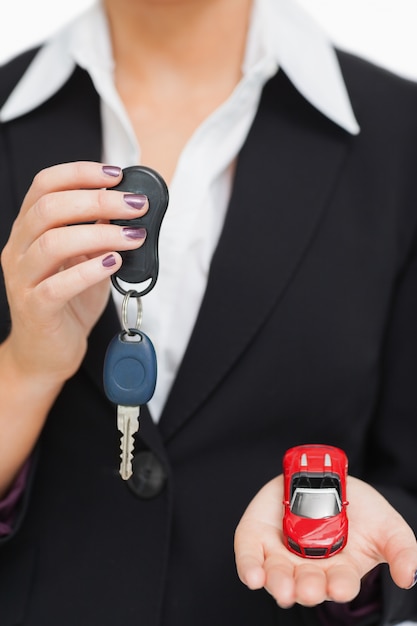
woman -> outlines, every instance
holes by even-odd
[[[370,623],[386,623],[416,617],[415,591],[400,591],[415,582],[417,551],[411,527],[417,528],[414,434],[416,359],[414,245],[417,197],[414,183],[416,87],[344,54],[336,55],[324,37],[292,2],[265,0],[150,1],[106,0],[38,51],[27,53],[2,69],[2,260],[6,289],[2,294],[0,489],[3,496],[4,534],[0,567],[2,625],[102,624],[268,624],[341,623],[343,610],[352,624],[355,606],[322,602],[348,603],[359,594],[360,581],[369,571],[382,589],[373,590],[368,579],[356,601]],[[118,438],[114,408],[103,394],[101,376],[105,349],[120,327],[108,280],[122,266],[119,252],[138,248],[147,240],[143,228],[119,227],[108,220],[143,216],[149,208],[146,197],[106,190],[122,181],[121,168],[138,162],[160,171],[170,187],[170,204],[160,235],[160,279],[144,300],[143,327],[156,346],[159,372],[156,394],[142,411],[133,476],[127,486],[118,475]],[[347,450],[352,475],[349,485],[350,539],[345,551],[325,562],[306,561],[287,552],[280,542],[281,458],[286,448],[304,442],[332,443]],[[270,593],[253,593],[238,581],[232,555],[233,532],[250,499],[266,483],[242,518],[236,537],[238,572],[248,588],[266,587]],[[388,561],[393,581],[378,566]]]

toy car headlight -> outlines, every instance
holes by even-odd
[[[302,554],[302,551],[299,545],[294,541],[290,538],[287,539],[289,545],[291,548],[291,549],[300,554]]]
[[[340,549],[342,546],[344,542],[344,537],[343,537],[339,540],[331,547],[330,552],[331,553],[332,553]]]

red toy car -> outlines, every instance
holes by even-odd
[[[348,535],[348,521],[346,511],[347,504],[346,495],[346,485],[348,461],[346,455],[341,449],[331,446],[314,444],[297,446],[286,451],[283,460],[284,482],[284,508],[283,525],[284,543],[290,551],[300,556],[310,558],[327,558],[341,551],[346,544]]]

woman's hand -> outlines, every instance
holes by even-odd
[[[110,219],[139,217],[148,210],[147,198],[129,195],[126,202],[126,193],[102,189],[118,184],[122,178],[121,169],[90,162],[78,162],[59,165],[43,170],[35,178],[26,196],[1,257],[12,320],[11,333],[3,347],[19,372],[35,375],[49,383],[62,383],[78,369],[86,350],[88,334],[102,312],[109,294],[109,276],[118,270],[121,264],[121,257],[115,250],[135,249],[143,244],[145,235],[143,229],[128,229],[108,223]]]
[[[251,502],[237,528],[235,538],[236,565],[240,579],[251,589],[266,588],[281,607],[287,608],[297,603],[307,606],[317,605],[326,600],[345,602],[352,600],[359,592],[361,578],[377,565],[384,562],[388,563],[393,580],[399,587],[408,588],[414,584],[417,567],[417,545],[413,532],[404,520],[378,492],[367,484],[349,476],[347,485],[349,529],[348,543],[343,551],[327,559],[308,559],[296,556],[286,549],[282,541],[283,491],[283,477],[279,476],[264,486]]]

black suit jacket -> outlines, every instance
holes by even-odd
[[[67,383],[50,414],[36,453],[31,478],[13,534],[2,542],[0,553],[0,624],[32,626],[116,626],[227,626],[315,624],[316,612],[298,607],[283,612],[264,591],[250,592],[236,578],[233,553],[233,532],[242,512],[260,486],[280,472],[284,449],[299,443],[321,442],[342,446],[350,458],[350,472],[375,484],[417,530],[417,468],[415,448],[417,427],[417,271],[415,256],[415,231],[417,219],[417,87],[343,53],[341,63],[362,133],[353,138],[320,114],[297,93],[282,71],[266,85],[256,119],[238,159],[233,193],[221,237],[212,261],[207,289],[187,351],[158,426],[143,408],[137,451],[151,451],[166,476],[163,489],[153,498],[138,497],[118,476],[119,441],[114,408],[105,398],[101,383],[104,351],[120,325],[111,301],[91,334],[87,356],[78,373]],[[82,159],[101,160],[99,101],[87,75],[79,68],[57,95],[33,112],[0,127],[1,245],[6,241],[13,220],[34,174],[49,164]],[[385,575],[383,624],[417,616],[417,593],[397,590]],[[29,53],[0,70],[0,84],[3,101],[29,60]],[[11,323],[3,287],[0,292],[0,323],[4,337]]]

